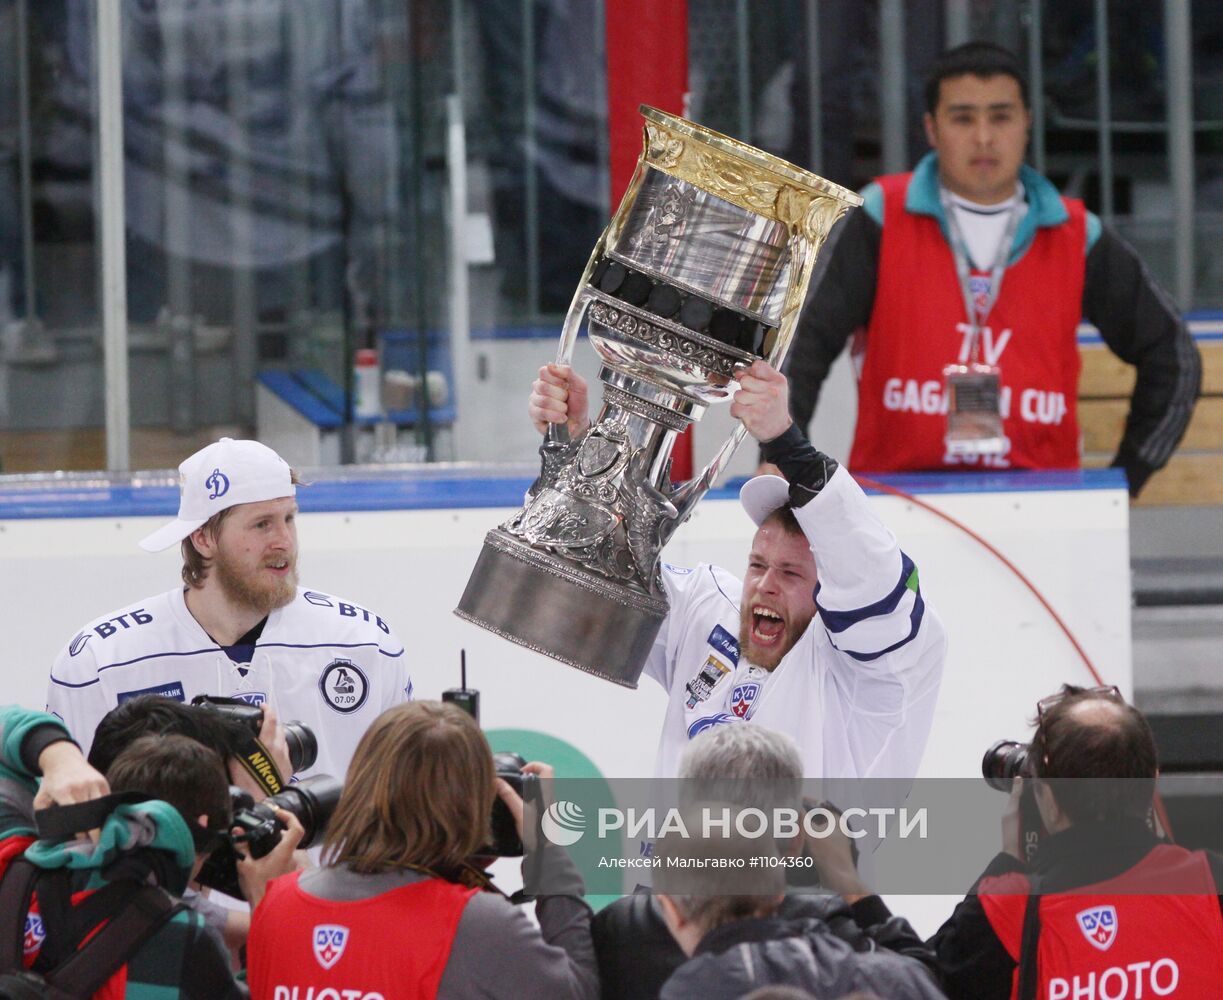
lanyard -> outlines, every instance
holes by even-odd
[[[998,247],[991,273],[989,290],[983,308],[977,309],[971,289],[971,270],[965,241],[954,210],[954,206],[946,189],[940,188],[940,198],[951,238],[951,244],[957,276],[961,291],[971,332],[969,363],[976,363],[981,329],[999,297],[1003,278],[1023,208],[1023,201],[1018,199],[1009,211],[1007,223]]]

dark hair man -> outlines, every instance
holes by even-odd
[[[88,755],[88,763],[102,773],[106,773],[116,758],[135,741],[145,736],[174,734],[188,738],[205,746],[224,762],[251,734],[243,722],[223,713],[207,710],[158,695],[142,695],[123,702],[105,715],[95,729]],[[230,768],[232,780],[234,769]]]
[[[955,1000],[996,1000],[1036,996],[1049,1000],[1153,997],[1204,998],[1217,996],[1223,974],[1223,903],[1218,894],[1223,874],[1223,859],[1204,852],[1191,852],[1159,840],[1148,824],[1158,767],[1154,742],[1146,720],[1112,688],[1084,689],[1068,685],[1039,704],[1036,731],[1029,750],[1030,778],[1017,780],[1004,826],[1004,848],[930,943],[935,947],[948,995]],[[1022,864],[1016,813],[1024,782],[1032,783],[1042,820],[1048,831],[1031,869]]]
[[[753,722],[790,735],[799,745],[806,778],[912,777],[916,773],[931,725],[946,646],[943,627],[920,593],[916,568],[845,469],[813,448],[789,416],[787,380],[761,359],[740,373],[731,410],[786,476],[760,476],[745,484],[739,498],[757,528],[743,581],[708,563],[692,569],[661,564],[661,580],[670,609],[643,670],[665,689],[669,698],[655,773],[673,778],[687,741],[712,726]],[[548,422],[588,427],[586,381],[564,365],[541,367],[528,401],[528,414],[542,432]]]
[[[412,696],[403,645],[382,618],[360,605],[297,586],[296,475],[274,451],[257,442],[224,438],[191,455],[180,466],[179,516],[140,542],[147,551],[159,551],[179,543],[183,553],[183,585],[88,624],[61,652],[51,672],[47,704],[88,747],[95,727],[110,709],[137,695],[156,694],[186,702],[198,694],[234,697],[303,722],[317,734],[319,749],[315,772],[342,776],[362,731],[383,709]]]
[[[878,178],[862,192],[865,203],[842,223],[824,275],[813,282],[789,363],[795,419],[806,428],[831,365],[853,336],[860,366],[857,425],[849,465],[856,470],[891,471],[960,468],[1078,468],[1080,461],[1076,392],[1080,368],[1076,330],[1082,316],[1094,323],[1110,350],[1138,370],[1129,416],[1113,465],[1124,469],[1132,496],[1168,460],[1188,424],[1202,377],[1199,355],[1174,305],[1132,249],[1077,200],[1061,197],[1050,182],[1023,163],[1031,124],[1026,78],[1015,55],[995,45],[974,41],[942,53],[927,80],[925,129],[932,151],[909,173]],[[949,438],[950,366],[975,364],[990,370],[983,375],[997,391],[991,428]]]
[[[241,787],[258,802],[267,797],[268,789],[260,784],[242,767],[237,758],[238,751],[249,744],[252,735],[246,724],[229,715],[155,695],[143,695],[124,701],[105,715],[96,728],[87,763],[106,775],[120,757],[129,758],[128,747],[171,738],[177,743],[185,739],[190,746],[206,748],[212,757],[224,764],[228,779],[225,791],[225,808],[228,813],[228,783]],[[245,945],[250,925],[250,911],[245,907],[225,906],[203,894],[192,891],[187,896],[188,904],[204,916],[210,926],[220,934],[231,948],[237,949]],[[289,774],[287,748],[283,747],[283,735],[272,716],[272,726],[265,717],[263,733],[275,733],[269,746],[283,774]],[[156,786],[163,792],[168,786],[165,778]],[[220,815],[215,810],[203,810],[213,816]],[[246,896],[252,908],[257,900]],[[192,801],[188,787],[186,801]]]
[[[12,861],[24,853],[37,867],[60,868],[66,864],[76,872],[80,891],[92,892],[112,879],[134,876],[136,858],[171,896],[181,893],[229,823],[228,783],[219,758],[201,745],[182,736],[146,737],[136,740],[114,760],[107,779],[89,765],[59,720],[49,714],[8,706],[0,708],[0,879],[4,878]],[[246,997],[246,989],[234,980],[225,948],[197,912],[181,908],[137,949],[97,996],[140,998],[180,997],[205,999]],[[124,806],[107,816],[97,840],[81,839],[61,844],[41,840],[34,851],[34,809],[86,803],[112,791],[142,792],[152,801]],[[290,869],[292,851],[301,835],[300,825],[286,813],[281,815],[291,828],[281,845],[265,858],[239,864],[243,888],[257,902],[268,880]],[[68,931],[45,923],[53,918],[46,910],[31,910],[25,922],[25,965],[43,972],[38,962],[47,936]],[[111,914],[94,913],[97,921]]]
[[[735,1000],[753,989],[768,985],[790,985],[808,990],[817,996],[839,997],[853,990],[868,989],[895,1000],[942,1000],[931,971],[915,960],[889,951],[857,951],[815,917],[788,917],[782,913],[785,883],[782,868],[751,863],[772,852],[772,843],[739,835],[703,837],[686,833],[665,835],[658,843],[655,893],[667,926],[688,959],[671,975],[659,994],[660,1000]],[[686,831],[702,830],[698,806],[687,810]]]
[[[801,803],[803,772],[799,748],[789,736],[758,726],[719,726],[701,733],[689,743],[680,760],[681,801],[719,796],[741,807],[773,808]],[[892,916],[882,899],[857,883],[848,839],[839,833],[811,844],[822,853],[814,861],[821,878],[821,888],[799,887],[787,891],[772,916],[791,921],[813,919],[813,932],[837,937],[856,951],[883,949],[905,955],[933,967],[934,957],[905,919]],[[656,897],[647,891],[639,891],[611,903],[595,916],[593,929],[603,1000],[654,1000],[669,977],[688,957],[670,932]],[[801,834],[791,844],[778,845],[779,853],[802,854],[805,841]]]

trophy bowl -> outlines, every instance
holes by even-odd
[[[713,405],[737,391],[736,373],[760,357],[779,368],[791,341],[819,250],[836,220],[862,199],[845,189],[768,154],[681,118],[644,106],[644,148],[621,204],[594,248],[564,322],[556,361],[568,365],[583,321],[601,363],[602,405],[596,420],[574,441],[562,425],[550,426],[541,449],[542,467],[522,509],[489,533],[455,614],[517,643],[623,686],[635,687],[669,608],[659,574],[660,551],[710,487],[746,432],[740,425],[699,476],[681,485],[670,482],[670,457],[676,436]]]

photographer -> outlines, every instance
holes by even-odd
[[[388,710],[369,727],[356,749],[342,796],[327,833],[324,866],[276,880],[254,914],[248,950],[252,995],[263,1000],[286,996],[358,995],[514,998],[596,998],[598,988],[590,929],[591,912],[580,896],[580,882],[570,894],[542,897],[536,903],[537,928],[468,863],[490,839],[490,819],[496,797],[506,804],[522,834],[522,799],[496,774],[490,749],[475,720],[454,705],[418,701]],[[551,769],[538,763],[525,765],[526,773],[547,776]]]
[[[135,889],[155,884],[168,895],[164,920],[130,953],[90,955],[91,973],[105,977],[90,993],[108,984],[104,996],[229,998],[246,996],[245,989],[234,980],[224,948],[199,915],[176,901],[229,823],[228,785],[219,759],[201,745],[183,737],[147,737],[134,742],[114,760],[107,779],[87,763],[61,722],[51,715],[10,706],[0,709],[0,884],[20,874],[16,866],[23,857],[34,866],[39,905],[23,918],[24,907],[0,914],[17,935],[24,931],[24,967],[49,976],[82,938],[105,921],[117,923],[126,913],[97,907],[97,900],[115,898],[114,887],[130,881]],[[34,811],[54,805],[93,809],[99,829],[91,838],[34,840]],[[285,858],[297,841],[291,828],[283,848],[259,862],[243,862],[243,884],[256,899],[269,878],[285,869]],[[54,888],[58,872],[72,872],[73,900]],[[109,792],[140,792],[123,800],[102,799]],[[114,959],[114,971],[101,967]]]
[[[104,774],[114,759],[134,740],[144,735],[172,733],[188,737],[206,746],[225,762],[231,783],[260,799],[280,788],[294,772],[285,736],[285,727],[280,724],[273,709],[265,703],[261,708],[262,718],[258,734],[254,733],[247,723],[233,714],[182,702],[158,695],[144,695],[124,701],[106,714],[98,725],[88,752],[89,763]],[[271,778],[256,780],[240,759],[253,749],[262,751],[274,766]]]
[[[690,836],[687,831],[701,830],[701,809],[691,806],[680,831],[666,834],[657,843],[656,897],[667,927],[688,959],[670,976],[659,993],[660,1000],[733,1000],[758,987],[780,985],[799,987],[821,997],[840,997],[854,990],[870,990],[890,1000],[944,1000],[929,970],[919,962],[883,949],[860,951],[832,932],[816,917],[789,917],[782,912],[786,900],[784,868],[772,865],[757,866],[755,862],[772,853],[775,845],[759,838],[749,838],[736,831],[716,836]],[[717,811],[730,804],[709,802],[702,805]]]
[[[94,733],[88,756],[89,765],[106,774],[117,757],[136,740],[151,735],[177,735],[188,738],[209,749],[225,764],[230,783],[248,793],[257,801],[263,800],[271,790],[265,783],[256,781],[239,760],[252,744],[253,734],[246,724],[233,715],[155,695],[144,695],[124,701],[105,715]],[[227,945],[235,950],[245,945],[250,926],[250,911],[228,908],[202,895],[194,885],[185,898],[187,903],[205,918],[209,926],[222,935]],[[263,719],[257,746],[265,748],[276,765],[276,781],[284,781],[293,772],[283,729],[270,706],[264,704]]]
[[[994,858],[970,893],[932,940],[952,1000],[1029,1000],[1037,996],[1053,1000],[1156,997],[1216,998],[1223,976],[1223,919],[1218,886],[1223,883],[1223,860],[1206,852],[1191,852],[1159,839],[1149,822],[1158,770],[1155,744],[1147,721],[1112,688],[1085,689],[1067,685],[1038,704],[1035,734],[1027,751],[1026,778],[1016,778],[1003,825],[1004,852]],[[1033,795],[1045,832],[1032,865],[1022,862],[1019,805],[1024,795]]]
[[[933,967],[934,955],[904,918],[893,916],[879,896],[871,893],[858,879],[848,837],[838,834],[817,840],[800,835],[791,842],[777,845],[779,854],[801,855],[805,850],[813,856],[819,886],[789,884],[775,916],[787,920],[811,920],[816,933],[841,939],[855,951],[885,950],[905,955]],[[684,801],[713,797],[731,800],[736,806],[768,808],[798,805],[802,795],[802,760],[796,743],[787,735],[758,726],[720,726],[701,733],[692,740],[680,758],[679,773]],[[652,1000],[686,956],[669,931],[656,897],[644,888],[614,902],[596,914],[593,929],[604,1000]],[[792,868],[794,884],[808,869]]]

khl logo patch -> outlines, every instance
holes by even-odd
[[[1077,923],[1087,941],[1101,951],[1107,950],[1115,940],[1117,932],[1117,915],[1114,905],[1102,905],[1079,912],[1076,916]]]
[[[747,719],[752,705],[759,693],[760,687],[759,683],[745,683],[734,687],[731,698],[731,711],[741,719]]]
[[[313,930],[313,951],[317,960],[324,970],[330,970],[340,959],[345,950],[349,935],[349,928],[339,925],[316,925]]]
[[[24,925],[23,944],[23,954],[28,957],[38,953],[46,935],[44,926],[39,914],[31,912],[27,914]]]
[[[368,696],[368,681],[365,675],[352,661],[345,659],[335,659],[325,668],[319,680],[319,689],[328,706],[343,714],[350,714],[361,708]]]

